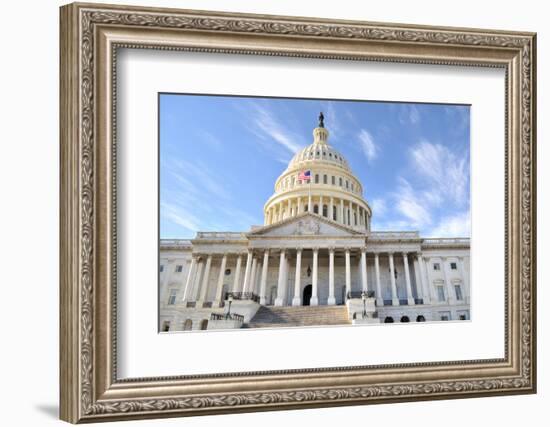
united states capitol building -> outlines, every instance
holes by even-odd
[[[174,331],[275,327],[464,320],[470,320],[470,240],[466,238],[423,238],[415,231],[371,231],[372,210],[364,196],[362,183],[353,173],[344,157],[328,143],[329,135],[321,114],[318,127],[313,130],[313,143],[297,153],[275,183],[274,193],[264,204],[264,225],[251,227],[249,231],[197,232],[195,238],[188,240],[160,240],[159,330],[163,332]]]

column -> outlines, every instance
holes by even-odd
[[[204,266],[202,258],[199,258],[197,265],[197,270],[193,286],[192,299],[192,301],[197,301],[198,295],[200,288],[200,283],[202,272]]]
[[[320,196],[319,207],[319,213],[322,217],[323,215],[323,198],[324,197]]]
[[[190,295],[191,291],[193,274],[194,274],[196,266],[196,257],[192,256],[191,260],[191,264],[188,273],[184,290],[184,294],[182,300],[185,303]]]
[[[427,256],[425,260],[423,256],[422,259],[422,263],[424,267],[425,279],[426,277],[427,285],[427,293],[429,293],[432,302],[434,302],[438,303],[438,296],[435,288],[433,284],[433,279],[431,276],[430,262],[431,258]]]
[[[359,226],[360,225],[359,208],[359,207],[356,203],[355,207],[356,221],[356,225],[354,221],[354,225],[355,225]]]
[[[300,196],[298,199],[298,205],[297,214],[301,214],[302,212],[302,200]]]
[[[308,211],[309,213],[313,213],[313,204],[312,200],[311,191],[309,192],[308,201]],[[310,181],[312,178],[313,177],[310,177]],[[312,183],[308,184],[311,185],[311,184]]]
[[[403,260],[405,272],[406,283],[407,301],[408,305],[415,305],[415,302],[413,297],[412,292],[408,262],[408,258],[406,253],[404,251],[403,256]]]
[[[247,284],[247,288],[246,292],[253,293],[254,293],[254,288],[256,280],[257,266],[257,258],[253,256],[252,260],[252,264],[249,283]]]
[[[364,247],[362,248],[361,249],[361,258],[360,262],[361,268],[361,277],[362,289],[363,293],[368,291],[367,275],[366,254],[366,248]]]
[[[288,212],[287,215],[287,218],[290,218],[291,216],[291,209],[292,205],[292,201],[289,197],[287,205]]]
[[[447,289],[448,297],[448,303],[451,304],[456,304],[456,296],[454,288],[452,284],[448,279],[449,275],[447,269],[448,262],[446,257],[442,257],[442,266],[444,277],[445,284]]]
[[[286,264],[285,255],[285,250],[281,249],[280,255],[280,259],[278,279],[277,295],[274,306],[284,306],[284,298],[286,294],[285,284],[285,268]]]
[[[329,295],[327,303],[329,305],[335,305],[336,303],[334,293],[335,293],[334,286],[334,248],[329,248]]]
[[[397,289],[395,279],[395,273],[394,266],[393,253],[389,253],[390,275],[391,290],[392,296],[392,305],[397,306],[399,305],[399,300],[397,294]]]
[[[248,284],[250,280],[251,271],[251,267],[253,254],[252,250],[248,250],[247,259],[245,270],[244,278],[242,286],[242,293],[247,292]]]
[[[418,267],[419,271],[420,285],[422,289],[422,297],[424,304],[430,304],[431,300],[429,290],[427,286],[427,282],[425,274],[425,268],[423,260],[421,253],[417,253],[417,259]]]
[[[226,268],[227,256],[228,255],[224,254],[221,261],[220,270],[218,278],[217,288],[216,293],[215,300],[213,304],[213,307],[219,307],[221,303],[222,299],[223,284],[225,273]]]
[[[348,295],[351,291],[351,282],[350,261],[350,250],[346,248],[345,253],[345,299],[347,299]]]
[[[292,302],[292,306],[301,306],[301,261],[302,249],[297,247],[296,254],[296,266],[295,277],[294,292],[294,296]]]
[[[340,222],[343,224],[345,224],[344,211],[344,204],[343,199],[340,199]]]
[[[208,255],[206,264],[202,281],[201,290],[199,300],[197,306],[200,308],[205,301],[207,293],[208,288],[208,284],[210,271],[212,259],[212,254]]]
[[[469,277],[470,276],[465,273],[464,262],[464,257],[459,257],[459,272],[461,276],[463,284],[464,284],[464,298],[467,303],[469,303],[470,298]]]
[[[375,252],[375,265],[376,287],[376,293],[377,305],[382,306],[384,305],[383,296],[381,288],[380,276],[379,259],[379,254]]]
[[[236,264],[234,280],[233,287],[233,292],[238,292],[239,290],[240,279],[241,263],[242,259],[240,253],[237,257]]]
[[[312,284],[312,294],[310,302],[310,306],[316,306],[319,304],[318,301],[318,248],[313,248],[313,261]]]
[[[260,286],[260,304],[265,305],[267,301],[266,300],[266,284],[268,268],[269,256],[269,250],[266,249],[264,252],[264,256],[262,266],[262,272]]]

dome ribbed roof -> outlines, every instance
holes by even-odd
[[[288,170],[302,167],[305,162],[317,161],[326,162],[334,166],[340,167],[349,172],[351,172],[351,170],[346,159],[336,150],[331,145],[315,142],[314,143],[304,148],[296,153],[290,162],[287,169]]]

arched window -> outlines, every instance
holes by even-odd
[[[339,185],[341,188],[343,184],[342,177],[339,177]]]
[[[351,225],[350,215],[350,211],[348,209],[347,214],[347,224],[350,225]]]
[[[317,214],[319,213],[319,208],[317,204],[315,204],[314,207],[314,213]]]
[[[304,212],[308,212],[309,206],[308,204],[305,204],[304,208]]]
[[[333,206],[333,220],[336,221],[337,219],[337,207],[335,206]]]
[[[331,176],[331,181],[332,185],[335,185],[335,179],[336,177],[335,176]]]
[[[325,173],[323,176],[323,183],[326,184],[328,183],[328,177]]]
[[[402,316],[400,320],[400,322],[407,323],[405,322],[410,322],[410,320],[408,316]]]
[[[192,330],[192,325],[193,323],[191,319],[186,319],[183,326],[183,330],[186,331]]]
[[[203,319],[202,321],[201,319],[200,326],[200,330],[207,330],[208,322],[208,320],[207,319]]]
[[[388,316],[384,319],[384,323],[394,323],[394,321],[393,317],[389,316]]]
[[[357,215],[358,214],[354,213],[354,225],[357,226]]]
[[[416,319],[417,322],[425,322],[425,317],[422,315],[418,315]]]
[[[327,205],[323,205],[323,215],[324,217],[328,217],[328,207]]]
[[[319,174],[315,174],[315,184],[318,184],[319,182]]]

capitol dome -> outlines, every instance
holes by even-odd
[[[331,221],[362,231],[370,231],[371,208],[363,197],[363,188],[361,183],[351,170],[347,161],[338,151],[328,144],[329,132],[324,126],[324,117],[322,112],[319,117],[319,126],[313,130],[313,143],[299,151],[293,157],[285,171],[279,176],[275,183],[275,191],[264,206],[264,225],[271,225],[307,212],[319,215]],[[309,180],[305,179],[303,174],[309,172],[310,176]]]

